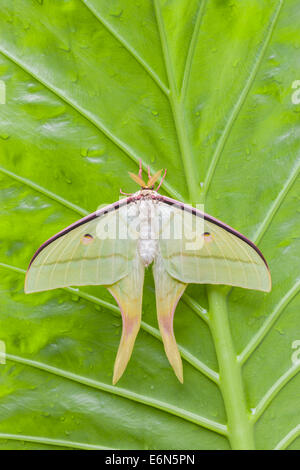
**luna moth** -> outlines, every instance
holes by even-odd
[[[166,170],[156,190],[154,186],[160,177],[162,170],[151,176],[148,167],[148,182],[142,180],[142,166],[137,175],[129,173],[132,179],[140,186],[140,190],[79,220],[58,233],[41,245],[32,258],[25,279],[25,293],[31,293],[71,286],[102,285],[106,287],[118,303],[122,316],[122,334],[114,366],[113,385],[120,379],[129,361],[141,321],[143,285],[145,268],[152,264],[155,286],[158,323],[167,357],[179,381],[183,383],[183,372],[182,363],[173,331],[173,319],[177,304],[189,283],[206,284],[222,284],[263,291],[267,292],[271,290],[271,278],[267,262],[258,248],[247,238],[229,226],[191,206],[162,195],[158,191],[165,176]]]

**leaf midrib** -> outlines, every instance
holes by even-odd
[[[191,172],[192,167],[191,154],[189,149],[185,142],[185,130],[181,128],[184,124],[184,119],[180,118],[180,113],[183,113],[183,109],[176,102],[176,95],[178,94],[169,55],[167,41],[160,9],[157,0],[154,0],[154,7],[157,19],[165,59],[165,63],[171,92],[170,97],[170,103],[175,123],[179,145],[182,151],[182,158],[185,170],[185,176],[189,186],[189,190],[190,198],[194,198],[197,193],[197,182],[195,179],[195,173]],[[262,46],[244,87],[237,101],[230,114],[228,121],[220,138],[210,163],[205,179],[204,188],[201,194],[201,199],[203,203],[208,190],[217,164],[219,160],[234,123],[244,103],[254,81],[275,27],[284,1],[280,0],[270,23]],[[245,445],[254,446],[254,441],[251,435],[253,432],[246,408],[246,403],[243,396],[241,369],[237,365],[236,376],[232,376],[236,383],[241,382],[238,388],[240,390],[238,399],[243,400],[243,405],[241,404],[238,415],[244,414],[244,419],[236,415],[235,411],[231,409],[231,400],[235,397],[228,397],[228,407],[224,396],[226,412],[231,410],[228,418],[232,424],[232,429],[229,429],[229,437],[232,444],[239,446],[235,448],[244,448]],[[278,197],[270,210],[266,222],[262,223],[260,228],[262,236],[270,224],[277,210],[292,184],[288,182],[287,187]],[[239,438],[239,433],[234,427],[240,427],[243,421],[245,440]],[[219,295],[218,288],[214,287],[211,290],[211,295]],[[189,60],[190,46],[188,54],[188,59],[186,63],[190,67]],[[187,83],[183,82],[185,96]],[[225,362],[225,374],[227,369],[231,370]],[[221,376],[221,383],[228,378]],[[199,32],[198,21],[196,21],[197,32]],[[192,37],[192,43],[193,43],[195,31]],[[215,315],[212,310],[209,315]],[[222,314],[228,316],[225,310]],[[185,78],[186,70],[183,74]],[[213,327],[210,323],[211,331]],[[225,292],[222,296],[226,297]]]
[[[270,216],[268,226],[267,225],[266,230],[270,224],[271,220],[273,220],[274,214],[275,213],[270,213]],[[278,9],[279,7],[278,13],[279,15],[279,11],[283,2],[281,1],[279,6]],[[222,148],[220,154],[218,157],[219,158],[221,154],[222,150]],[[276,204],[277,199],[275,202]],[[230,128],[229,131],[230,133]],[[225,141],[227,138],[226,136],[226,138]],[[278,18],[278,15],[277,16]],[[274,26],[275,28],[275,25]],[[279,204],[280,206],[280,203]]]

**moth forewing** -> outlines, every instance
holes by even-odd
[[[271,290],[270,274],[266,263],[262,255],[253,243],[234,229],[211,217],[190,207],[164,197],[167,206],[173,202],[173,220],[179,223],[181,216],[183,220],[184,229],[182,238],[171,237],[169,241],[163,235],[159,241],[160,251],[168,273],[176,279],[184,283],[224,284],[258,290],[267,291]],[[183,217],[186,210],[188,217]],[[199,225],[195,219],[200,219]]]
[[[122,202],[122,206],[115,204],[107,207],[82,219],[63,230],[43,244],[35,254],[28,268],[25,281],[25,292],[29,293],[76,285],[104,285],[116,282],[128,273],[128,260],[132,260],[135,255],[137,244],[137,240],[128,239],[122,240],[116,234],[114,229],[110,235],[103,229],[106,225],[111,228],[116,226],[116,221],[126,209],[126,204]],[[92,238],[92,242],[82,243],[88,240],[87,234]],[[99,225],[101,220],[100,231]]]

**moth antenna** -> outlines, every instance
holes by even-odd
[[[139,159],[139,170],[138,174],[139,178],[143,179],[142,178],[142,161],[143,160]]]
[[[162,171],[163,170],[161,170],[157,171],[152,177],[150,177],[147,183],[147,188],[153,188],[154,184],[158,179],[159,178]]]
[[[167,170],[166,168],[160,182],[157,187],[156,190],[157,191],[159,190],[166,176]]]
[[[152,178],[151,177],[150,170],[150,166],[147,166],[148,172],[148,179]]]
[[[146,184],[143,180],[142,178],[141,178],[137,175],[130,172],[128,173],[131,178],[139,185],[142,187],[145,187],[146,185]]]

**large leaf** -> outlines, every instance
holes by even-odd
[[[293,83],[299,76],[299,2],[295,0],[196,1],[62,0],[1,0],[0,78],[6,84],[6,104],[0,104],[1,206],[1,297],[0,338],[7,350],[6,363],[1,365],[0,442],[2,448],[146,448],[157,449],[300,448],[299,425],[299,305],[297,273],[299,266],[299,106],[292,101]],[[111,385],[113,364],[121,332],[121,319],[115,303],[104,288],[72,288],[24,296],[24,272],[34,251],[44,240],[88,212],[119,198],[119,187],[128,192],[138,189],[126,174],[137,169],[138,158],[153,171],[167,166],[168,172],[164,193],[185,201],[204,202],[206,211],[230,224],[258,243],[270,265],[274,285],[271,294],[235,289],[190,286],[175,312],[175,331],[184,362],[184,386],[178,382],[164,354],[157,327],[152,272],[147,274],[144,292],[143,323],[128,369],[116,387]]]

